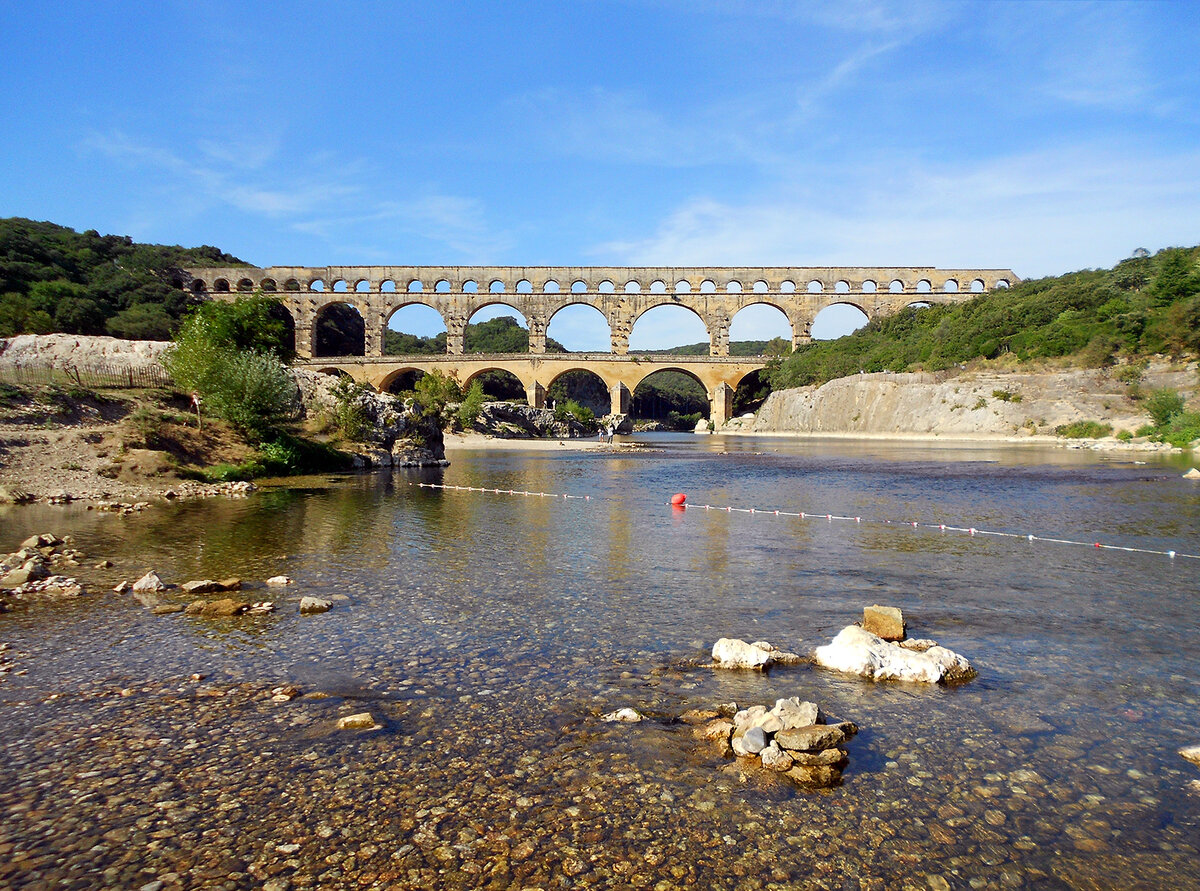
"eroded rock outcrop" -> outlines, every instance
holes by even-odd
[[[339,378],[301,369],[293,369],[292,374],[298,386],[301,413],[305,416],[333,415],[349,406],[362,421],[360,434],[361,448],[349,449],[359,467],[392,466],[432,466],[446,464],[442,431],[438,419],[427,415],[411,400],[402,400],[390,394],[380,394],[366,388],[355,388],[347,394],[339,388]]]

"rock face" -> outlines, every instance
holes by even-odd
[[[864,607],[864,612],[862,624],[863,629],[872,633],[887,641],[903,641],[906,635],[906,628],[901,609],[877,605]]]
[[[911,641],[905,646],[887,641],[855,624],[842,629],[829,645],[818,647],[814,652],[815,662],[824,667],[877,680],[897,680],[933,683],[948,681],[966,680],[975,674],[966,658],[928,641]]]
[[[851,375],[819,386],[774,391],[760,409],[749,431],[756,433],[1002,435],[1053,434],[1055,426],[1081,420],[1099,420],[1130,432],[1149,422],[1143,406],[1129,399],[1128,387],[1106,370],[1079,369],[1041,372],[881,373]],[[1155,363],[1146,371],[1143,388],[1168,387],[1186,392],[1195,387],[1194,363],[1189,366]]]
[[[564,417],[556,417],[556,412],[549,409],[536,409],[528,406],[503,402],[486,402],[482,407],[480,414],[472,426],[471,430],[500,438],[576,438],[595,435],[599,426],[597,422],[585,423],[568,414]]]
[[[765,641],[749,643],[739,639],[720,638],[713,646],[712,657],[714,666],[721,668],[765,670],[773,664],[795,664],[803,660],[796,654],[782,651]]]
[[[172,345],[168,342],[123,340],[106,336],[60,334],[22,335],[0,340],[0,363],[44,367],[86,366],[90,364],[102,364],[106,367],[124,369],[140,369],[159,365],[163,353]]]
[[[356,452],[360,466],[432,466],[446,463],[441,429],[436,419],[424,416],[412,400],[402,401],[393,395],[360,388],[354,391],[350,399],[356,412],[363,419],[362,448]],[[335,389],[338,379],[332,376],[300,369],[292,369],[292,374],[297,384],[301,411],[304,416],[332,415],[339,409],[340,401]]]

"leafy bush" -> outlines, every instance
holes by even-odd
[[[1112,425],[1093,421],[1077,421],[1069,424],[1060,425],[1055,428],[1055,435],[1066,438],[1102,438],[1112,434]]]
[[[255,317],[254,310],[246,317],[220,309],[234,304],[206,304],[188,317],[163,362],[176,383],[184,390],[199,394],[203,407],[212,414],[225,420],[251,439],[262,439],[272,427],[293,410],[296,388],[286,368],[273,353],[274,345],[252,335],[253,324],[240,324]]]
[[[595,419],[595,414],[592,409],[584,406],[572,399],[568,399],[565,404],[565,412],[577,420],[584,423],[592,423]]]
[[[464,429],[470,428],[479,417],[486,398],[481,380],[475,379],[471,384],[459,407],[457,418],[459,425]]]
[[[1185,404],[1183,396],[1176,391],[1168,388],[1153,390],[1145,401],[1145,407],[1156,427],[1164,427],[1169,423],[1171,416],[1182,412]]]
[[[336,401],[330,421],[334,430],[343,438],[350,441],[361,441],[367,427],[367,418],[357,398],[363,387],[348,378],[342,377],[333,384],[332,391]]]
[[[1023,402],[1023,395],[1004,389],[992,390],[992,396],[997,399],[1004,402],[1019,403]]]
[[[439,371],[435,370],[422,376],[414,386],[414,395],[422,417],[435,417],[443,427],[449,420],[447,413],[449,404],[462,402],[463,396],[462,389],[455,379]]]

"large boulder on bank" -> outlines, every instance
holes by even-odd
[[[897,680],[932,683],[967,679],[975,674],[967,659],[943,647],[932,645],[923,650],[903,646],[887,641],[855,624],[842,629],[829,645],[818,647],[814,652],[815,661],[823,667],[876,680]],[[923,646],[933,642],[920,642]]]

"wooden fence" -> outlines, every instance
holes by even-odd
[[[0,363],[0,383],[19,385],[46,385],[79,386],[89,388],[157,388],[173,386],[172,377],[159,365],[132,367],[111,363],[96,363],[56,365],[44,363]]]

